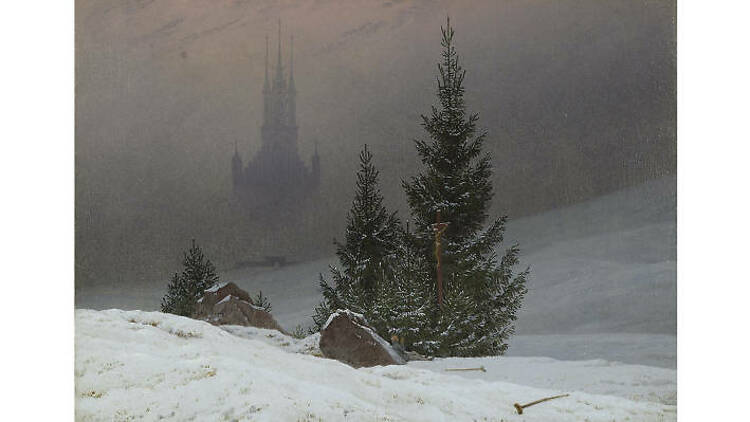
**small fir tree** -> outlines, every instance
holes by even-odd
[[[291,336],[296,339],[303,339],[306,337],[309,330],[307,330],[300,324],[299,324],[291,331]]]
[[[163,298],[162,297],[161,308],[162,312],[175,314],[185,316],[189,316],[193,313],[194,305],[187,280],[183,277],[181,273],[175,273],[168,284],[167,292]]]
[[[378,171],[372,163],[372,155],[366,144],[359,156],[360,164],[357,174],[355,197],[348,215],[345,239],[343,243],[333,240],[336,247],[336,253],[342,268],[330,267],[333,285],[329,284],[321,274],[319,281],[324,300],[315,310],[313,319],[318,329],[322,326],[332,312],[339,308],[367,314],[372,305],[378,281],[387,270],[385,266],[387,258],[393,254],[399,242],[400,224],[395,212],[391,213],[387,211],[383,203],[383,197],[378,186]]]
[[[186,316],[191,316],[194,312],[196,303],[205,290],[215,285],[219,280],[213,263],[205,257],[200,247],[193,240],[190,249],[183,254],[183,271],[174,274],[168,286],[166,295],[163,297],[161,307],[163,312]]]
[[[513,268],[518,262],[519,249],[516,245],[506,250],[499,263],[495,250],[502,243],[506,217],[497,218],[484,230],[493,193],[491,179],[492,172],[490,155],[481,151],[487,133],[477,133],[478,114],[466,114],[463,82],[466,73],[459,64],[458,56],[453,42],[454,32],[448,19],[447,27],[442,28],[442,61],[438,66],[438,107],[433,106],[430,116],[422,116],[422,124],[430,140],[415,140],[417,150],[424,167],[422,172],[403,184],[414,221],[415,233],[415,248],[431,261],[431,279],[434,287],[436,278],[433,227],[438,211],[448,226],[443,235],[442,248],[442,270],[444,275],[446,296],[442,311],[434,316],[435,335],[433,339],[437,354],[469,356],[502,354],[507,346],[506,341],[513,331],[513,323],[526,291],[525,285],[528,269],[514,274]]]
[[[262,309],[265,311],[270,313],[272,309],[272,304],[271,306],[270,302],[267,297],[262,294],[262,291],[259,291],[258,295],[254,298],[252,298],[252,303],[253,305]]]

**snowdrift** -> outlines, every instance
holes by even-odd
[[[676,421],[676,409],[673,405],[572,391],[571,396],[526,409],[523,416],[516,415],[512,403],[524,403],[562,391],[450,375],[411,366],[397,366],[354,369],[342,363],[313,356],[315,347],[299,347],[310,341],[284,341],[278,333],[273,341],[261,341],[255,338],[269,335],[267,330],[230,327],[228,331],[201,321],[155,312],[109,310],[105,311],[77,310],[75,347],[76,421],[118,420],[186,420],[331,421],[355,420],[360,421],[521,421]]]

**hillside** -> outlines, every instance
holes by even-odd
[[[676,178],[668,177],[578,204],[511,222],[507,239],[521,243],[524,263],[532,266],[532,277],[529,283],[529,293],[517,324],[518,332],[524,334],[585,334],[609,332],[676,334]]]
[[[667,177],[571,206],[511,221],[506,238],[508,243],[517,241],[521,246],[523,263],[532,266],[532,276],[528,282],[529,292],[517,322],[517,335],[511,340],[509,355],[546,356],[562,359],[587,359],[602,358],[625,362],[674,367],[676,350],[676,211],[675,177]],[[313,308],[319,302],[318,273],[327,274],[327,265],[335,263],[334,257],[277,268],[240,268],[221,272],[222,279],[233,282],[250,292],[264,291],[273,305],[273,312],[280,324],[290,329],[300,324],[308,327]],[[156,310],[165,287],[158,285],[148,289],[135,289],[124,292],[91,291],[76,295],[76,306],[97,309],[114,308]]]
[[[441,365],[468,365],[475,361],[436,361],[434,366],[394,366],[355,369],[336,361],[293,352],[266,341],[238,336],[203,322],[167,314],[116,310],[102,311],[76,310],[75,367],[76,421],[118,420],[191,420],[324,421],[364,420],[403,421],[496,421],[517,419],[513,405],[564,392],[571,396],[525,409],[524,421],[609,421],[613,420],[676,421],[676,406],[661,402],[674,400],[674,371],[614,365],[606,362],[582,362],[575,366],[551,360],[508,361],[511,367],[523,367],[538,377],[543,373],[556,374],[554,384],[536,388],[497,379],[505,377],[501,358],[489,363],[484,381],[445,374]],[[561,384],[559,374],[568,373]]]
[[[529,292],[517,324],[517,332],[522,335],[549,334],[635,333],[674,334],[676,330],[676,213],[675,177],[667,177],[585,202],[510,222],[506,238],[508,243],[518,242],[522,249],[522,264],[532,266],[532,276],[528,282]],[[334,259],[323,259],[274,270],[237,269],[226,272],[224,277],[251,291],[261,289],[273,301],[275,314],[283,325],[309,324],[309,311],[317,302],[317,273],[326,273],[328,263],[334,264]]]

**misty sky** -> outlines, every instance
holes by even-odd
[[[330,238],[341,235],[353,188],[357,153],[366,142],[374,152],[388,206],[407,214],[400,181],[419,169],[412,139],[422,136],[420,117],[435,102],[436,68],[440,52],[440,27],[449,13],[456,32],[456,45],[467,74],[465,81],[469,111],[480,113],[479,125],[488,131],[487,149],[493,154],[495,193],[493,212],[518,217],[565,205],[676,171],[676,112],[675,3],[671,1],[598,0],[478,1],[373,1],[317,0],[285,1],[197,0],[173,2],[138,0],[77,0],[76,11],[76,283],[163,282],[191,237],[199,240],[221,268],[252,254],[291,253],[304,257],[331,253]],[[323,184],[318,201],[305,209],[303,220],[279,222],[270,232],[263,218],[250,218],[232,206],[230,164],[235,141],[246,161],[259,148],[265,36],[269,35],[273,52],[276,46],[276,22],[282,20],[284,62],[288,61],[289,35],[294,34],[300,156],[307,162],[316,142],[321,156]]]

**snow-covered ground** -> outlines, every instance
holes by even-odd
[[[594,333],[592,334],[576,334],[516,335],[511,338],[507,356],[544,356],[562,360],[579,360],[602,359],[631,364],[636,364],[676,369],[677,337],[673,334],[604,333]]]
[[[529,291],[517,323],[518,334],[550,334],[633,333],[676,334],[676,179],[668,177],[578,204],[510,222],[507,240],[520,242],[522,250],[522,261],[532,267],[532,277],[529,283]]]
[[[498,357],[478,359],[451,359],[397,366],[354,369],[339,362],[318,357],[314,337],[299,341],[271,331],[240,327],[215,327],[201,321],[155,312],[109,310],[99,311],[78,309],[76,313],[75,347],[76,421],[127,420],[268,421],[676,421],[674,373],[671,369],[615,364],[604,361],[564,362],[551,359]],[[517,415],[512,404],[568,392],[570,396],[527,408],[523,415]],[[488,371],[481,373],[446,373],[446,367],[468,367],[482,364]]]
[[[598,359],[671,368],[676,368],[676,181],[674,177],[667,177],[567,207],[510,221],[506,238],[508,243],[517,241],[521,246],[523,263],[532,267],[529,290],[517,322],[517,335],[510,339],[509,356],[548,357],[565,360],[585,360]],[[310,326],[313,308],[319,302],[318,273],[327,273],[327,265],[336,261],[332,257],[277,268],[240,268],[221,272],[223,281],[232,281],[253,294],[261,289],[272,303],[274,316],[281,325],[290,330],[299,324]],[[76,292],[76,307],[100,309],[110,308],[156,310],[165,288],[164,283],[147,288],[111,291],[101,289]]]

